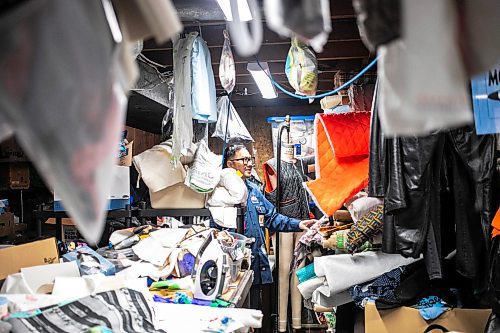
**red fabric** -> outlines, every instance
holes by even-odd
[[[306,187],[322,212],[328,216],[332,216],[344,203],[348,199],[368,185],[368,163],[370,120],[370,112],[349,112],[342,114],[317,114],[315,120],[316,150],[316,171],[317,179],[306,183]]]

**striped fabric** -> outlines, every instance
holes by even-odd
[[[18,332],[22,333],[27,332],[62,333],[89,332],[91,329],[99,326],[108,328],[114,332],[165,332],[154,329],[152,317],[152,313],[143,295],[139,292],[128,289],[122,289],[89,296],[67,304],[42,310],[40,314],[26,318],[13,318],[8,321],[13,327],[11,332]]]

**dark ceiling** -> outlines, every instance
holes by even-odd
[[[362,43],[357,26],[351,0],[330,0],[332,24],[332,31],[322,53],[317,54],[319,73],[318,93],[329,91],[335,88],[334,81],[334,75],[340,71],[348,73],[357,73],[374,58]],[[210,50],[218,94],[223,92],[218,76],[219,64],[223,42],[223,31],[226,27],[222,12],[215,0],[173,0],[185,28],[185,32],[199,29]],[[291,98],[279,91],[279,98],[274,100],[263,100],[251,76],[246,69],[247,62],[256,61],[252,58],[243,58],[233,49],[236,71],[236,84],[233,96],[233,105],[238,106],[270,106],[277,105],[282,106],[307,104],[307,102]],[[273,78],[282,85],[292,91],[285,74],[285,63],[291,39],[279,36],[268,28],[263,21],[264,33],[263,43],[257,56],[260,61],[268,62]],[[162,71],[172,71],[172,42],[157,45],[152,39],[144,42],[142,53],[148,58],[166,67]],[[135,102],[141,104],[136,95]]]

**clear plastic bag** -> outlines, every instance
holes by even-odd
[[[118,63],[120,56],[120,45],[115,45],[101,1],[39,1],[27,2],[8,13],[4,13],[0,25],[0,111],[7,124],[15,130],[17,139],[48,185],[56,189],[63,201],[63,205],[75,222],[80,232],[90,244],[94,244],[99,240],[104,226],[108,194],[113,180],[113,167],[118,157],[117,148],[124,122],[127,101],[122,82],[117,81],[123,74]]]
[[[228,96],[222,96],[217,100],[218,119],[214,133],[213,132],[212,137],[218,137],[227,142],[238,141],[250,142],[254,142],[254,141],[232,104],[229,100]],[[228,110],[228,104],[229,106],[229,113]],[[226,123],[229,121],[229,124]]]
[[[226,29],[223,33],[224,37],[224,42],[220,61],[219,70],[219,78],[222,86],[228,94],[232,92],[235,86],[235,65],[233,55],[231,49],[229,35]]]
[[[298,94],[309,96],[315,96],[318,82],[317,60],[315,55],[311,49],[302,42],[301,42],[296,38],[292,38],[291,45],[288,54],[285,66],[285,72],[289,82]]]

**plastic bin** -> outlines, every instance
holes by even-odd
[[[301,151],[300,156],[302,157],[314,155],[315,144],[314,129],[314,123],[315,116],[290,116],[290,143],[295,144],[301,144]],[[268,117],[267,122],[271,124],[272,128],[273,146],[274,157],[276,157],[276,146],[279,128],[284,121],[286,117]],[[285,142],[285,138],[281,139]]]

